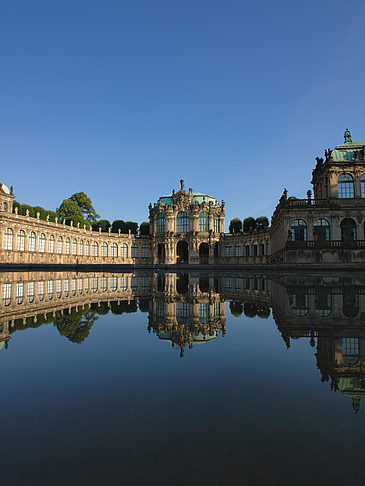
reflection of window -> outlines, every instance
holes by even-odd
[[[62,282],[59,278],[57,281],[56,279],[56,297],[59,298],[62,296]]]
[[[138,289],[138,277],[136,276],[132,276],[131,279],[131,290],[135,291],[136,290]]]
[[[160,301],[157,301],[156,304],[156,313],[157,317],[164,317],[165,315],[165,303]]]
[[[295,314],[299,317],[306,315],[308,311],[309,302],[309,298],[308,294],[294,294],[292,297],[292,307],[294,314]]]
[[[361,191],[361,197],[364,198],[365,198],[365,174],[363,174],[360,179]]]
[[[79,294],[82,294],[82,290],[83,284],[82,278],[79,278],[78,281],[78,290]]]
[[[359,295],[355,293],[355,289],[351,288],[349,288],[344,291],[343,296],[343,313],[345,317],[352,318],[356,317],[359,311]]]
[[[88,293],[89,289],[89,280],[87,277],[84,281],[84,292],[87,293]]]
[[[11,283],[5,283],[3,284],[3,288],[2,301],[4,306],[6,306],[10,305],[11,299]]]
[[[315,315],[318,317],[326,317],[330,315],[332,311],[332,296],[333,295],[320,292],[316,294],[315,299]]]
[[[149,277],[145,276],[142,276],[141,279],[141,289],[143,290],[147,290],[149,287]]]
[[[94,294],[98,289],[98,278],[96,277],[92,277],[91,280],[91,290]]]
[[[69,280],[67,279],[65,280],[64,281],[64,293],[65,297],[68,297],[69,295]]]
[[[235,288],[236,290],[240,290],[242,287],[242,278],[238,277],[236,277],[235,280]]]
[[[189,313],[189,303],[181,302],[177,302],[176,305],[176,315],[177,321],[179,324],[183,324],[187,322],[188,321]]]
[[[76,294],[76,280],[74,277],[71,281],[71,292],[74,297]]]
[[[102,292],[105,292],[107,289],[107,277],[101,277],[100,282],[100,288]]]
[[[214,317],[215,319],[220,317],[220,302],[214,302],[213,310],[214,314]]]
[[[110,287],[111,291],[116,291],[117,289],[118,281],[117,277],[111,277],[110,280]]]
[[[342,341],[342,350],[343,360],[345,364],[349,365],[353,365],[357,363],[359,359],[359,339],[357,338],[343,338]]]
[[[52,280],[48,280],[47,283],[47,289],[48,299],[51,300],[52,300],[53,296],[53,282]]]
[[[38,299],[39,301],[43,301],[44,299],[44,281],[39,281],[38,284]]]
[[[15,300],[17,304],[21,304],[23,301],[23,297],[24,287],[23,282],[17,282],[16,285],[16,289]]]
[[[207,324],[209,321],[209,303],[201,303],[203,304],[199,304],[199,319],[202,324]]]
[[[127,276],[122,276],[120,280],[120,282],[121,290],[126,291],[128,287],[128,283]]]
[[[30,282],[28,282],[27,291],[28,301],[29,303],[33,303],[34,299],[34,282],[32,281]]]
[[[226,277],[225,282],[225,289],[227,290],[231,290],[232,288],[232,277]]]

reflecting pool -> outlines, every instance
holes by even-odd
[[[13,272],[0,274],[0,318],[1,434],[2,484],[7,485],[270,485],[335,485],[364,480],[365,370],[365,275],[282,275],[170,273],[134,273]]]

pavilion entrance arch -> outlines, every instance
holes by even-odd
[[[165,244],[161,243],[159,243],[157,248],[158,258],[158,263],[160,264],[164,264],[165,262],[166,255]]]
[[[184,240],[180,240],[177,244],[176,251],[177,258],[176,263],[188,263],[189,257],[188,243]]]
[[[204,242],[200,244],[199,249],[199,263],[202,264],[208,264],[209,262],[209,247],[208,243]]]

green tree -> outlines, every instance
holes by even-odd
[[[46,211],[46,217],[49,216],[49,221],[54,222],[55,222],[56,217],[58,217],[56,212],[54,211],[48,211],[50,210]]]
[[[232,301],[231,303],[230,301],[230,310],[231,314],[235,317],[240,317],[243,311],[243,306],[240,302],[236,302]]]
[[[126,221],[125,224],[125,231],[123,232],[128,233],[129,229],[130,230],[132,234],[137,234],[138,227],[138,223],[129,221]]]
[[[244,219],[243,224],[243,231],[246,233],[250,232],[256,229],[256,220],[252,217],[248,217]]]
[[[80,208],[76,202],[70,199],[65,199],[62,203],[60,207],[56,211],[60,222],[65,221],[69,225],[72,220],[75,226],[79,221],[81,226],[84,224],[83,214]]]
[[[46,220],[46,217],[47,211],[43,208],[39,206],[35,206],[37,207],[33,207],[33,213],[35,218],[38,212],[40,213],[40,219],[42,220]]]
[[[229,230],[229,231],[232,235],[234,233],[238,233],[242,231],[242,222],[239,218],[235,218],[230,221]]]
[[[140,229],[140,234],[143,235],[149,235],[150,233],[150,224],[147,222],[142,222],[139,229]]]
[[[108,220],[102,219],[92,224],[91,223],[92,228],[94,231],[98,231],[100,227],[102,232],[107,232],[111,226],[111,224]]]
[[[15,208],[18,208],[18,212],[19,214],[19,209],[21,205],[18,201],[14,200],[13,203],[13,211],[15,214]]]
[[[121,233],[126,233],[125,228],[125,222],[122,220],[115,220],[114,222],[113,220],[111,232],[114,233],[118,233],[119,228],[121,231]]]
[[[256,218],[256,228],[259,230],[264,230],[268,228],[269,226],[269,221],[267,217],[266,216],[263,216]]]
[[[70,199],[78,205],[81,211],[84,218],[87,222],[91,223],[95,222],[100,216],[96,212],[92,204],[91,199],[83,192],[79,192],[72,195]]]
[[[20,204],[19,208],[18,209],[18,214],[25,216],[26,215],[26,211],[29,210],[29,216],[33,217],[34,215],[33,207],[29,205],[25,204]]]
[[[70,313],[66,311],[63,316],[59,311],[54,321],[54,325],[58,330],[61,335],[67,337],[72,342],[79,344],[83,342],[88,336],[93,325],[98,318],[94,310],[86,309],[84,310],[80,309],[76,312],[76,308],[72,308]]]
[[[248,302],[245,302],[244,305],[244,313],[246,317],[252,318],[256,316],[258,308],[256,304]]]

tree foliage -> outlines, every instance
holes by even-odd
[[[64,222],[69,225],[72,220],[75,227],[79,222],[82,226],[85,222],[82,211],[76,202],[70,199],[65,199],[62,203],[60,207],[56,210],[60,222],[66,221]]]
[[[268,228],[269,226],[269,221],[267,217],[266,216],[263,216],[256,218],[256,228],[259,230],[264,230]]]
[[[256,229],[256,222],[255,218],[251,217],[248,217],[244,219],[243,224],[243,231],[246,233],[253,231]]]
[[[140,226],[140,235],[149,235],[150,233],[150,226],[149,222],[142,222]]]
[[[98,318],[95,311],[88,309],[84,310],[80,309],[77,312],[75,307],[69,312],[66,311],[63,316],[59,311],[54,321],[54,325],[58,330],[61,335],[67,337],[72,342],[79,344],[83,342],[88,336],[93,325]]]
[[[91,224],[93,230],[95,231],[99,231],[99,228],[101,228],[101,231],[104,232],[108,232],[108,231],[111,226],[111,222],[105,219],[102,219],[98,221]]]
[[[235,218],[231,220],[229,226],[229,231],[231,234],[238,233],[242,231],[242,222],[239,218]]]
[[[243,311],[243,306],[240,302],[236,302],[232,301],[231,303],[230,301],[230,310],[231,314],[235,317],[240,317]]]
[[[84,218],[88,223],[92,223],[96,221],[100,216],[96,212],[92,204],[91,199],[83,192],[79,192],[74,194],[70,198],[70,200],[76,203],[80,209]]]
[[[129,221],[118,220],[114,220],[112,224],[112,230],[110,230],[114,233],[118,233],[119,228],[121,231],[121,233],[127,234],[130,229],[132,234],[137,234],[138,227],[138,223]]]

